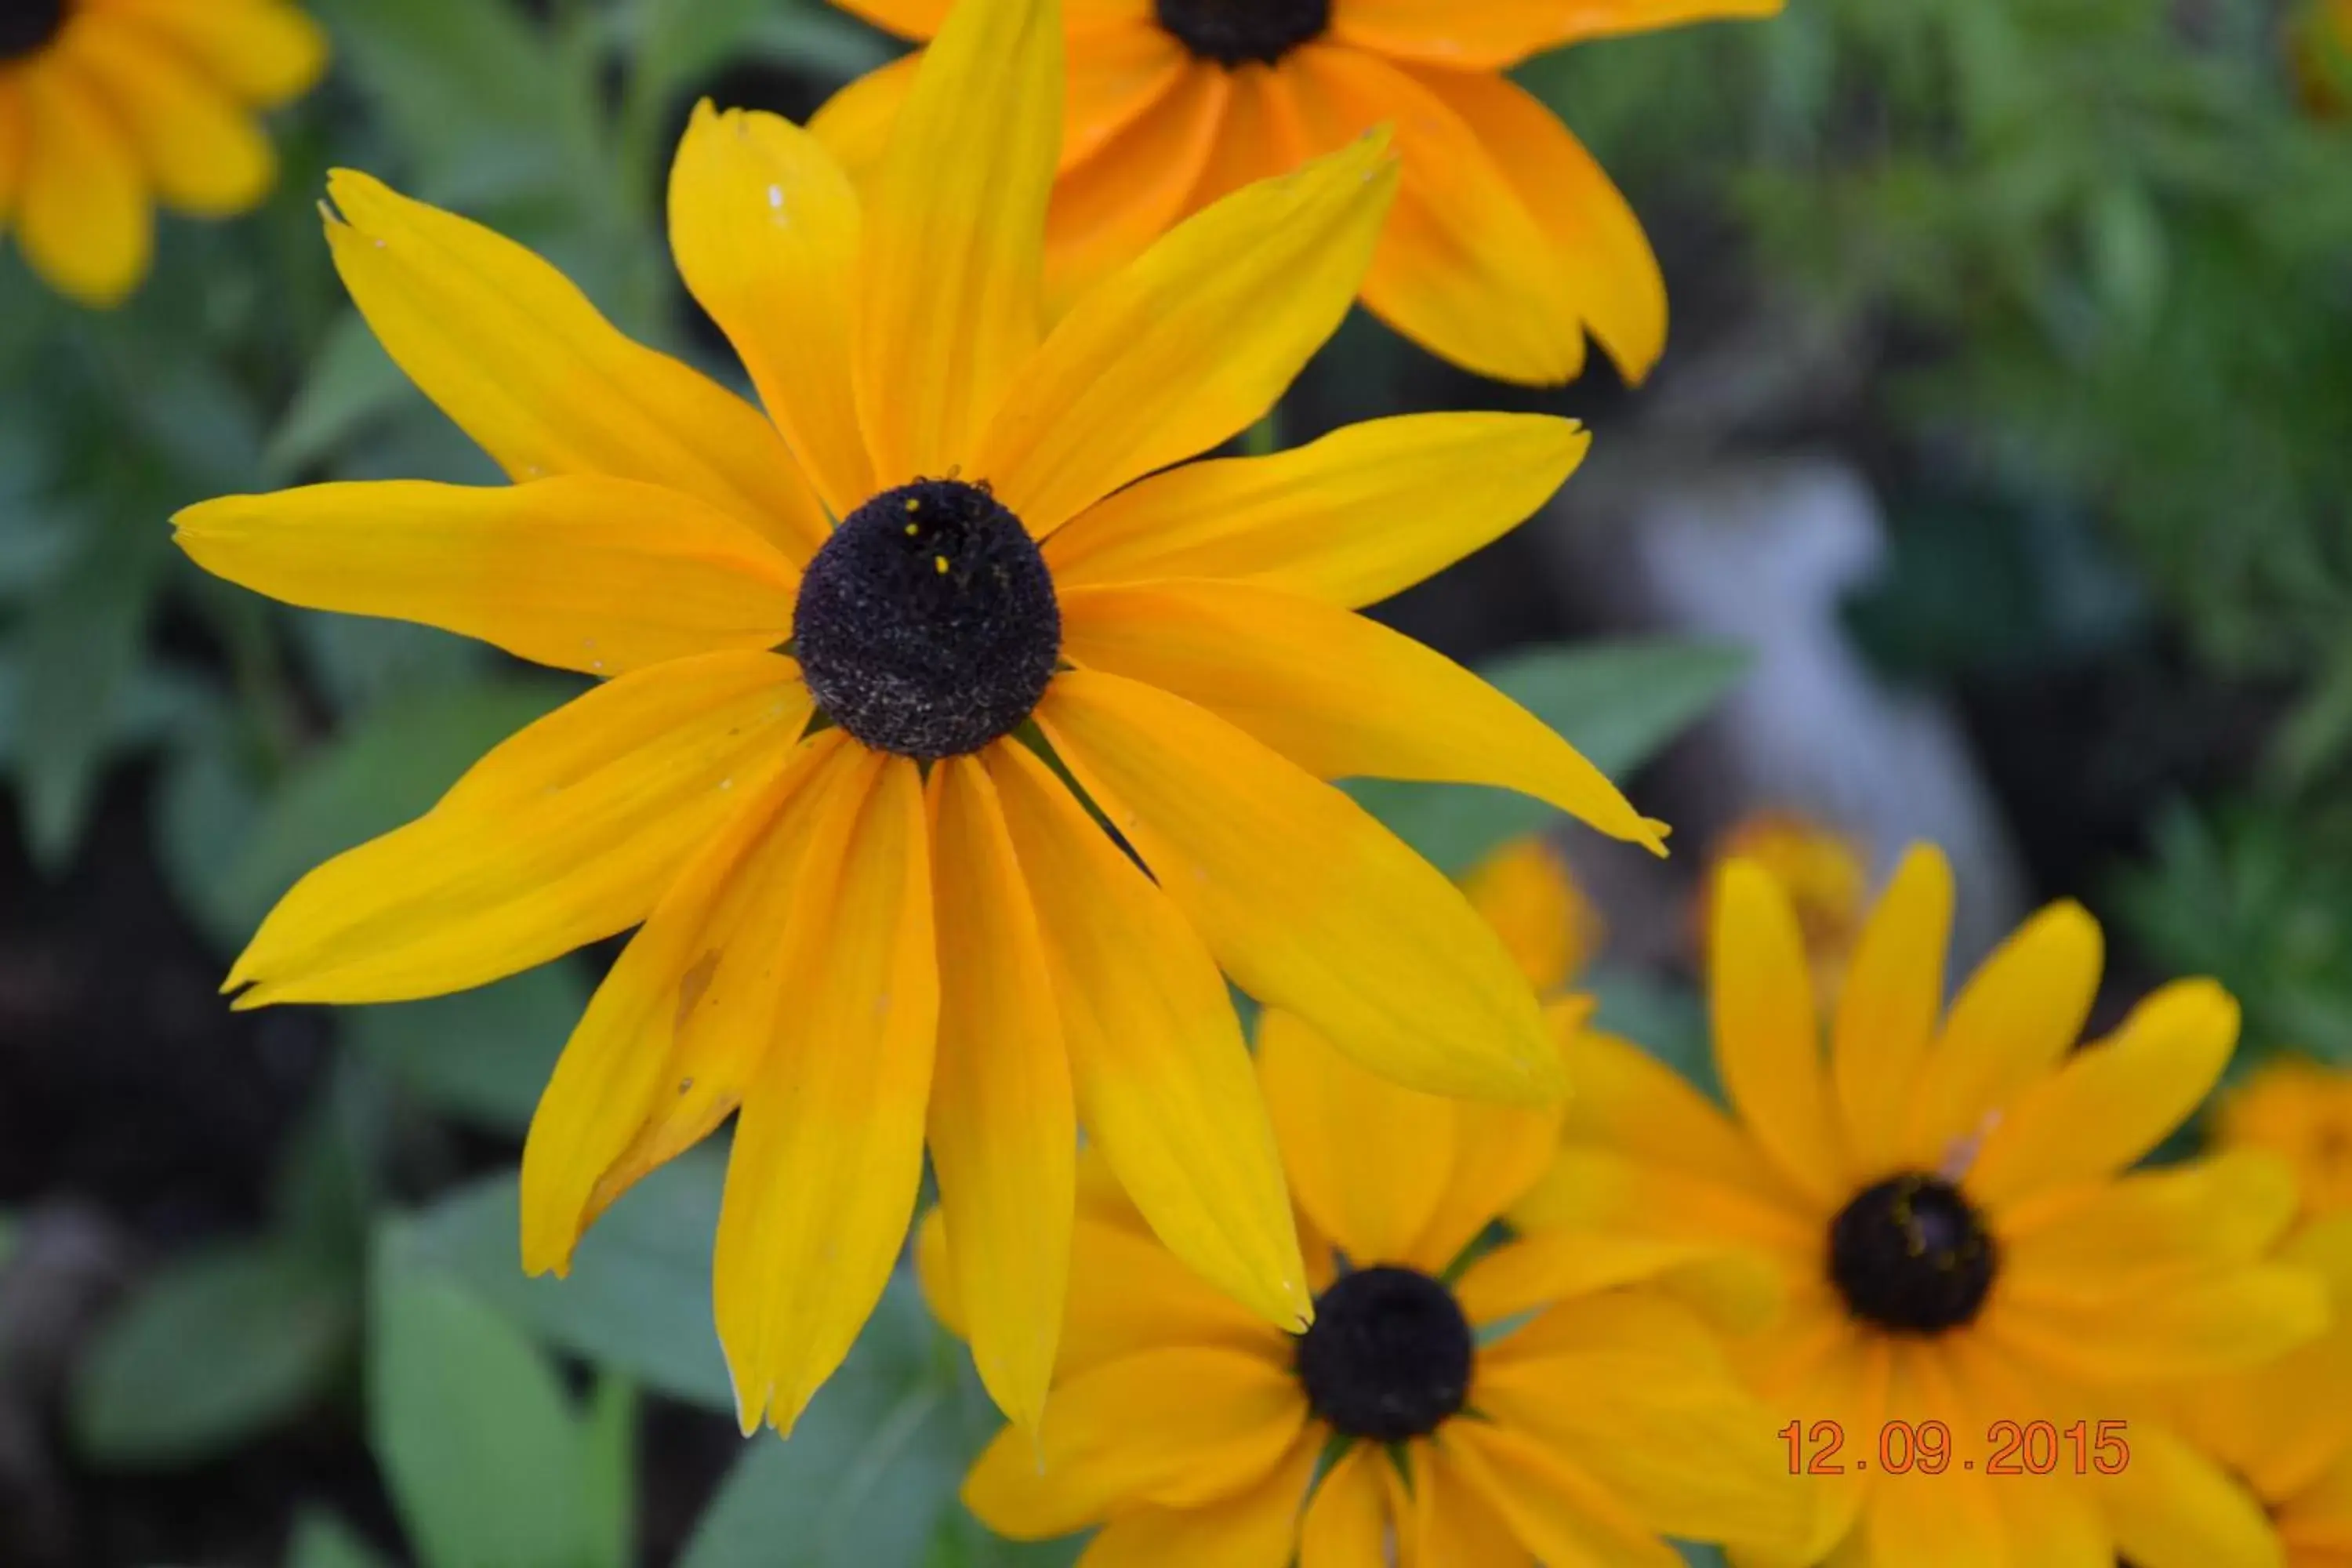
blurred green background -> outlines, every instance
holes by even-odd
[[[166,222],[156,274],[126,310],[90,316],[45,293],[0,246],[0,1563],[499,1568],[1066,1563],[1075,1552],[992,1543],[952,1502],[961,1467],[994,1425],[964,1362],[903,1283],[792,1445],[737,1438],[707,1302],[717,1151],[665,1170],[602,1224],[567,1284],[520,1276],[511,1171],[521,1127],[606,951],[457,997],[402,1006],[230,1015],[213,993],[229,958],[275,897],[317,859],[414,816],[487,747],[573,688],[432,630],[285,610],[199,574],[170,548],[167,517],[199,498],[338,477],[494,480],[493,468],[400,378],[341,296],[313,210],[330,165],[360,166],[541,248],[632,334],[741,380],[675,280],[658,225],[668,151],[696,97],[804,114],[898,46],[815,0],[310,0],[337,42],[331,80],[277,123],[287,171],[269,206],[226,226]],[[1648,496],[1702,470],[1739,479],[1791,457],[1854,476],[1875,508],[1871,566],[1808,616],[1889,700],[1930,704],[2004,862],[1958,867],[2021,898],[2082,897],[2110,926],[2113,1013],[2158,974],[2218,973],[2247,1005],[2247,1055],[2352,1054],[2352,138],[2325,108],[2341,60],[2291,47],[2302,19],[2259,0],[1797,0],[1780,21],[1588,45],[1524,70],[1633,196],[1668,268],[1676,337],[1653,387],[1587,383],[1547,396],[1479,385],[1356,320],[1285,406],[1283,437],[1399,408],[1550,406],[1591,420],[1600,451],[1643,458],[1570,483],[1613,499],[1599,519],[1569,507],[1393,606],[1395,619],[1502,679],[1686,832],[1665,882],[1577,842],[1580,866],[1618,932],[1593,979],[1616,1023],[1695,1072],[1701,1046],[1686,910],[1713,832],[1756,807],[1808,805],[1855,835],[1881,865],[1895,848],[1827,799],[1781,800],[1731,730],[1668,748],[1772,654],[1645,591],[1579,531],[1640,529]],[[1378,789],[1365,798],[1452,868],[1543,816],[1478,792]],[[1824,741],[1823,777],[1864,777],[1895,741],[1862,722]]]

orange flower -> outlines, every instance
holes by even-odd
[[[2282,1058],[2256,1070],[2222,1102],[2218,1120],[2218,1142],[2225,1147],[2267,1150],[2284,1158],[2294,1172],[2305,1215],[2352,1210],[2352,1074],[2301,1058]]]
[[[1644,376],[1664,349],[1667,301],[1656,262],[1634,213],[1589,153],[1543,104],[1500,74],[1532,55],[1571,43],[1711,17],[1769,16],[1781,0],[1078,0],[1068,7],[1069,71],[1060,173],[1049,236],[1049,287],[1062,300],[1134,255],[1171,225],[1245,183],[1289,169],[1383,122],[1394,124],[1403,185],[1360,297],[1399,331],[1468,369],[1511,382],[1558,384],[1581,373],[1588,329],[1630,380]],[[911,57],[852,84],[812,124],[854,170],[874,168],[915,73]],[[950,0],[839,0],[850,9],[910,39],[932,38]]]

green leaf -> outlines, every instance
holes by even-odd
[[[734,1398],[712,1321],[709,1266],[724,1175],[723,1153],[707,1148],[690,1152],[646,1178],[604,1215],[583,1241],[568,1279],[529,1279],[520,1268],[518,1189],[512,1175],[487,1181],[441,1201],[412,1220],[407,1236],[415,1257],[447,1273],[553,1343],[655,1390],[731,1415]]]
[[[384,1559],[332,1513],[310,1510],[298,1519],[287,1554],[286,1568],[388,1568]]]
[[[357,311],[346,310],[329,331],[285,416],[270,437],[262,462],[266,474],[278,482],[290,482],[324,461],[367,424],[407,405],[416,394]]]
[[[678,1568],[915,1568],[952,1503],[971,1447],[961,1427],[960,1370],[922,1306],[913,1279],[903,1270],[894,1280],[848,1361],[812,1402],[789,1442],[755,1438],[696,1530]]]
[[[596,1560],[585,1501],[588,1470],[585,1437],[548,1358],[514,1324],[446,1273],[424,1265],[402,1221],[394,1221],[379,1235],[369,1376],[370,1438],[399,1513],[425,1568],[577,1568]]]
[[[357,1321],[348,1280],[305,1256],[275,1244],[242,1242],[205,1249],[174,1261],[152,1275],[102,1330],[75,1373],[69,1394],[69,1417],[77,1447],[91,1462],[112,1468],[163,1468],[197,1460],[235,1446],[301,1411],[322,1393],[346,1363]]]
[[[1481,671],[1486,678],[1578,747],[1598,767],[1622,781],[1719,701],[1746,669],[1747,655],[1731,647],[1656,640],[1544,649],[1509,658]],[[1541,803],[1498,789],[1366,780],[1349,783],[1349,792],[1440,868],[1458,876],[1504,840],[1541,828],[1558,815]]]
[[[415,692],[372,711],[296,770],[264,809],[250,837],[218,882],[221,919],[249,933],[278,898],[314,865],[423,814],[482,754],[564,700],[570,689],[553,680],[510,676],[449,689]]]
[[[526,1128],[562,1047],[587,1003],[589,988],[577,964],[560,961],[476,990],[424,1001],[355,1008],[343,1014],[352,1041],[396,1081],[440,1110],[496,1129],[519,1131]]]
[[[641,1402],[635,1385],[625,1377],[607,1374],[598,1379],[585,1423],[584,1525],[590,1554],[583,1568],[626,1568],[633,1557],[637,1523],[637,1431]]]

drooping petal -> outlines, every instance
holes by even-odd
[[[859,797],[871,787],[871,766],[839,731],[826,731],[795,747],[792,761],[765,788],[744,795],[742,807],[693,855],[600,985],[568,1042],[533,1118],[521,1168],[522,1261],[528,1273],[567,1272],[579,1238],[598,1215],[636,1180],[707,1135],[735,1110],[765,1058],[773,1033],[775,965],[770,961],[816,831],[839,820],[841,796]]]
[[[1481,1420],[1456,1420],[1441,1428],[1433,1445],[1444,1458],[1444,1463],[1492,1509],[1538,1559],[1549,1563],[1607,1563],[1618,1568],[1679,1568],[1682,1558],[1594,1478],[1534,1437],[1513,1427]]]
[[[1317,1484],[1300,1524],[1298,1568],[1377,1568],[1387,1561],[1390,1523],[1382,1472],[1391,1463],[1382,1447],[1359,1442],[1339,1458]]]
[[[1365,139],[1284,178],[1257,184],[1192,217],[1077,302],[1018,374],[980,447],[975,468],[1040,538],[1130,480],[1211,447],[1246,426],[1272,405],[1346,313],[1393,190],[1395,174],[1382,137]]]
[[[723,653],[664,664],[607,682],[520,732],[486,755],[422,818],[317,867],[278,903],[231,972],[227,987],[250,985],[235,1005],[400,1000],[462,990],[539,963],[643,921],[697,847],[782,766],[812,702],[792,661],[764,653]]]
[[[2079,904],[2063,900],[2039,911],[1986,959],[1963,987],[1919,1074],[1908,1116],[1905,1152],[1909,1159],[1931,1167],[1942,1164],[1954,1142],[1983,1133],[1989,1118],[2053,1070],[2074,1046],[2097,991],[2104,946],[2099,926]]]
[[[330,47],[324,30],[297,5],[286,0],[209,0],[204,5],[188,5],[185,0],[106,0],[111,14],[166,40],[211,77],[250,103],[269,108],[307,92],[325,71]]]
[[[565,474],[601,474],[688,491],[757,531],[800,563],[826,537],[823,511],[773,427],[757,410],[677,361],[635,343],[614,328],[573,285],[536,255],[478,225],[401,195],[366,174],[342,169],[330,175],[327,233],[343,282],[379,340],[414,382],[518,481]]]
[[[1008,743],[986,754],[1041,929],[1083,1121],[1132,1200],[1171,1250],[1274,1323],[1298,1328],[1311,1316],[1310,1300],[1276,1147],[1228,994],[1213,961],[1173,905],[1112,844],[1058,780],[1027,749]]]
[[[1943,999],[1944,954],[1948,940],[1953,895],[1950,868],[1939,850],[1921,845],[1907,853],[1859,940],[1838,998],[1832,1037],[1832,1079],[1848,1147],[1860,1172],[1891,1168],[1903,1153],[1904,1121]]]
[[[739,1115],[714,1254],[713,1290],[719,1332],[734,1378],[740,1423],[748,1436],[763,1418],[785,1434],[848,1350],[883,1291],[903,1244],[922,1180],[924,1127],[940,1008],[927,831],[918,765],[905,758],[889,758],[858,813],[818,831],[816,842],[838,857],[837,870],[823,865],[823,848],[804,867],[772,962],[779,973],[772,1043]]]
[[[930,783],[941,1014],[929,1138],[955,1287],[982,1382],[1017,1426],[1035,1429],[1052,1381],[1070,1259],[1077,1134],[1071,1079],[1038,923],[993,785],[982,763],[966,756],[934,764]]]
[[[1354,804],[1201,708],[1140,684],[1083,669],[1057,677],[1038,711],[1039,721],[1066,763],[1242,986],[1263,1003],[1294,1011],[1362,1064],[1408,1088],[1539,1106],[1558,1100],[1563,1073],[1531,992],[1493,932],[1444,879]]]
[[[1785,1446],[1772,1436],[1777,1423],[1740,1385],[1705,1322],[1676,1303],[1643,1294],[1617,1292],[1553,1306],[1522,1334],[1498,1340],[1481,1363],[1475,1397],[1481,1411],[1497,1422],[1535,1436],[1591,1474],[1654,1531],[1687,1538],[1800,1546],[1812,1526],[1812,1498],[1788,1475]]]
[[[282,601],[310,608],[414,621],[479,638],[541,665],[612,675],[705,652],[774,647],[789,638],[799,574],[774,548],[732,519],[685,493],[626,480],[581,476],[483,488],[407,481],[326,484],[205,502],[174,516],[175,542],[206,571]]]
[[[1003,399],[1012,377],[1039,342],[1045,222],[1058,156],[1065,89],[1060,0],[971,0],[947,16],[896,118],[887,148],[868,190],[853,328],[853,380],[878,489],[971,467],[974,444]]]
[[[1079,1560],[1079,1568],[1192,1568],[1212,1563],[1219,1568],[1290,1568],[1299,1531],[1299,1515],[1323,1443],[1318,1429],[1310,1426],[1266,1478],[1253,1487],[1205,1507],[1181,1510],[1144,1507],[1122,1510],[1094,1536]]]
[[[1311,146],[1333,147],[1370,124],[1395,123],[1402,173],[1399,195],[1363,286],[1363,301],[1398,331],[1456,363],[1501,380],[1554,385],[1574,378],[1584,365],[1585,324],[1577,269],[1565,268],[1503,166],[1502,150],[1490,148],[1459,113],[1405,70],[1374,55],[1325,43],[1302,47],[1284,62]]]
[[[1091,507],[1045,543],[1058,584],[1070,587],[1185,577],[1230,578],[1353,608],[1390,597],[1492,542],[1540,507],[1580,464],[1590,446],[1590,434],[1572,421],[1531,414],[1440,413],[1402,416],[1354,424],[1297,448],[1261,458],[1217,459],[1185,465],[1143,479]]]
[[[132,145],[84,74],[62,62],[46,62],[40,70],[23,72],[15,85],[25,114],[25,155],[14,223],[26,262],[52,287],[86,304],[105,309],[120,303],[143,279],[152,258],[153,219],[149,192]]]
[[[861,214],[849,177],[812,134],[777,115],[750,111],[715,112],[707,101],[698,105],[673,163],[667,200],[672,250],[688,289],[729,336],[773,420],[827,508],[844,518],[877,491],[852,390],[850,318],[858,278]]]
[[[1244,584],[1194,580],[1067,590],[1062,595],[1066,657],[1075,663],[1167,690],[1226,720],[1320,778],[1378,777],[1492,784],[1539,798],[1612,836],[1664,852],[1659,826],[1641,816],[1607,777],[1532,714],[1462,667],[1372,620],[1286,591]]]
[[[1160,96],[1079,157],[1066,141],[1065,165],[1049,214],[1045,258],[1045,301],[1048,320],[1058,320],[1081,295],[1131,261],[1192,210],[1192,201],[1225,117],[1232,89],[1229,72],[1196,64],[1185,67]]]
[[[1593,157],[1545,104],[1505,76],[1422,69],[1410,73],[1473,132],[1519,198],[1548,247],[1549,259],[1587,331],[1603,345],[1626,380],[1643,381],[1663,353],[1668,331],[1668,298],[1659,264],[1633,206]]]
[[[1652,30],[1717,18],[1765,16],[1779,13],[1782,0],[1486,0],[1475,8],[1451,5],[1443,0],[1342,0],[1333,6],[1332,32],[1339,39],[1368,50],[1465,71],[1497,71],[1528,57],[1581,40]]]
[[[58,51],[99,87],[161,200],[189,212],[215,217],[242,212],[258,202],[276,180],[276,153],[243,105],[162,38],[136,26],[98,26],[67,29]]]
[[[1307,1404],[1295,1376],[1257,1358],[1223,1351],[1186,1347],[1155,1351],[1103,1365],[1058,1384],[1037,1438],[1008,1426],[975,1463],[963,1486],[963,1500],[994,1531],[1019,1540],[1051,1538],[1100,1521],[1123,1503],[1200,1508],[1249,1491],[1282,1465],[1307,1421]]]
[[[1229,88],[1213,140],[1188,200],[1188,210],[1198,211],[1254,183],[1285,174],[1305,162],[1309,154],[1299,135],[1290,86],[1282,69],[1255,61],[1243,61],[1232,67],[1215,66]]]
[[[1768,872],[1749,862],[1735,860],[1723,867],[1717,884],[1709,958],[1715,1056],[1725,1089],[1753,1135],[1789,1180],[1815,1198],[1841,1203],[1846,1195],[1850,1165],[1831,1106],[1811,978],[1801,932],[1787,896]]]
[[[2078,1052],[2054,1073],[2019,1097],[1988,1132],[1968,1177],[1969,1191],[1982,1201],[1999,1205],[2045,1189],[2112,1173],[2139,1158],[2186,1119],[2216,1083],[2236,1043],[2240,1014],[2235,1000],[2210,980],[2188,980],[2168,984],[2138,1005],[2114,1035]]]

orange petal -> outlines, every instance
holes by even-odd
[[[1654,30],[1717,18],[1756,17],[1777,15],[1783,0],[1484,0],[1475,8],[1433,0],[1349,0],[1333,8],[1333,37],[1370,51],[1466,71],[1492,71],[1513,66],[1528,57],[1580,40]]]

